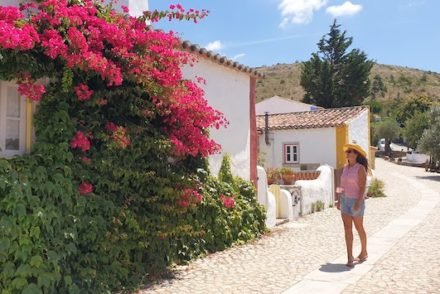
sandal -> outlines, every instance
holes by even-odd
[[[368,255],[363,256],[359,255],[356,259],[356,261],[362,263],[360,262],[364,262],[368,259]]]
[[[348,260],[348,262],[346,264],[347,267],[354,267],[354,260]]]

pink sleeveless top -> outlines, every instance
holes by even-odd
[[[357,163],[351,167],[347,165],[345,165],[341,176],[341,187],[345,189],[344,190],[345,197],[350,198],[354,198],[356,199],[360,197],[363,197],[363,195],[360,195],[361,193],[358,180],[358,174],[359,168],[364,168],[361,164]]]

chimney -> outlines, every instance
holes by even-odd
[[[269,138],[269,116],[268,112],[265,112],[265,127],[264,131],[265,135],[265,139],[266,145],[270,145]]]

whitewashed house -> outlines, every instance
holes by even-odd
[[[210,157],[210,166],[214,173],[218,173],[224,153],[230,154],[232,161],[232,169],[233,173],[256,183],[257,175],[257,161],[258,137],[256,129],[255,98],[256,79],[262,76],[250,68],[228,59],[225,57],[194,45],[187,41],[182,43],[182,48],[194,54],[198,57],[198,62],[193,66],[185,66],[183,69],[183,76],[188,79],[195,79],[196,76],[203,77],[206,81],[206,85],[201,85],[205,92],[205,97],[208,101],[209,105],[223,113],[229,121],[229,127],[216,130],[211,130],[210,134],[213,139],[222,146],[222,153]]]
[[[290,167],[295,170],[308,169],[313,169],[326,164],[336,169],[342,168],[345,163],[345,157],[343,149],[343,144],[355,142],[369,153],[370,139],[369,108],[360,106],[355,107],[339,108],[312,111],[262,115],[257,116],[257,127],[259,135],[259,151],[265,167]]]
[[[202,76],[206,81],[206,85],[202,85],[209,105],[222,112],[230,123],[228,127],[217,130],[213,129],[210,134],[213,139],[222,146],[222,153],[210,157],[210,166],[214,173],[218,172],[224,154],[228,153],[232,159],[232,170],[234,174],[256,183],[257,173],[257,151],[258,139],[256,130],[255,97],[256,78],[260,76],[257,72],[250,68],[207,50],[201,48],[186,41],[182,43],[182,49],[191,53],[199,60],[193,67],[187,66],[182,67],[184,78],[191,79]],[[20,97],[17,91],[17,85],[12,82],[0,81],[0,156],[10,156],[23,154],[31,151],[33,139],[32,117],[35,109],[35,103]],[[114,8],[119,10],[123,6],[127,6],[131,15],[138,16],[149,8],[147,0],[140,1],[136,0],[119,0]],[[24,1],[16,0],[0,0],[0,6],[17,6]]]
[[[277,96],[273,96],[262,101],[256,104],[256,115],[263,115],[267,112],[271,114],[288,113],[295,112],[312,111],[320,109],[324,109],[321,107],[304,103],[297,101]]]

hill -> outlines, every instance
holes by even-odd
[[[378,95],[378,99],[385,100],[415,96],[427,96],[431,97],[435,100],[440,100],[440,74],[434,72],[398,66],[375,64],[371,70],[370,80],[373,81],[374,77],[379,76],[386,88],[384,95]],[[265,74],[265,78],[258,80],[256,90],[256,97],[258,102],[275,95],[300,101],[303,97],[304,91],[300,85],[301,63],[294,63],[292,64],[278,64],[271,66],[255,68],[261,73]]]

